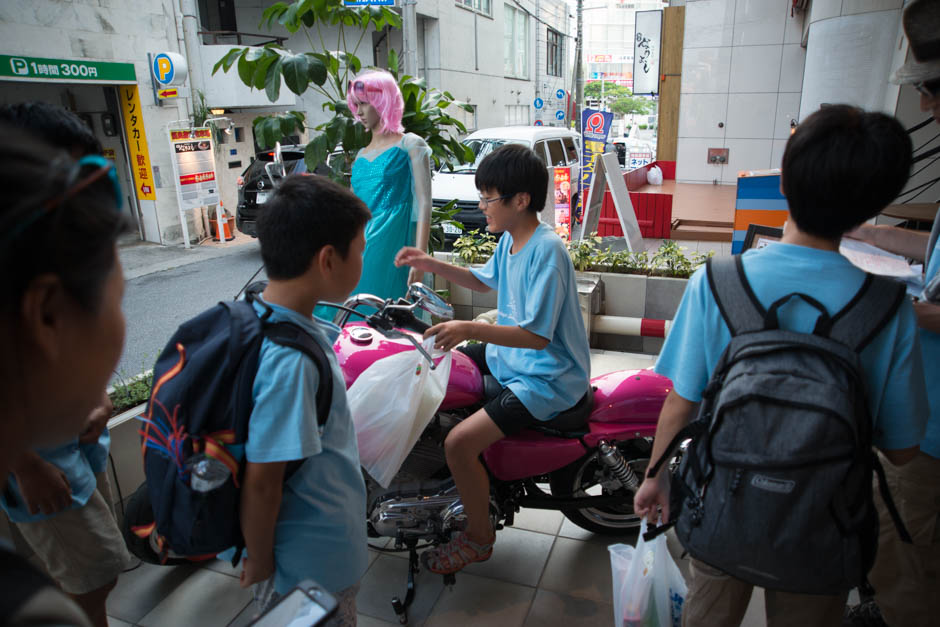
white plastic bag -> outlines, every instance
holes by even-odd
[[[424,341],[423,347],[432,357],[437,365],[432,371],[425,357],[418,350],[407,350],[376,361],[363,371],[347,392],[351,415],[356,431],[361,464],[375,480],[385,487],[389,485],[444,398],[450,373],[452,358],[451,354],[434,349],[432,336]]]
[[[658,186],[663,184],[663,174],[661,169],[657,166],[651,166],[647,172],[647,182],[651,185],[656,185]]]
[[[624,544],[613,545],[609,547],[612,571],[614,600],[614,627],[680,627],[682,608],[687,592],[686,585],[680,571],[668,551],[665,535],[661,535],[649,543],[642,539],[647,530],[647,523],[645,518],[642,522],[636,547]]]

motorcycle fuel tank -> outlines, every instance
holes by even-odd
[[[364,370],[378,360],[408,350],[416,350],[408,340],[400,338],[390,339],[361,322],[354,322],[344,326],[333,347],[343,374],[346,388],[350,387]],[[445,397],[439,410],[446,410],[470,406],[483,400],[483,380],[478,368],[467,356],[458,351],[452,351],[453,359]],[[420,344],[422,340],[420,334],[411,333]]]

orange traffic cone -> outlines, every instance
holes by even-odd
[[[232,217],[224,208],[222,201],[220,199],[219,206],[222,223],[222,231],[226,241],[230,241],[234,239],[231,225],[233,221]],[[213,211],[209,220],[212,231],[213,241],[219,241],[219,227],[217,217],[217,213]]]

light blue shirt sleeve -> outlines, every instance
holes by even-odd
[[[470,272],[483,283],[491,289],[498,289],[499,268],[502,256],[506,253],[506,246],[511,244],[511,238],[508,234],[504,234],[500,240],[494,253],[482,268],[471,268]]]
[[[310,358],[296,350],[264,340],[258,370],[253,387],[254,407],[249,424],[249,432],[245,450],[247,461],[255,463],[290,461],[306,458],[320,453],[322,449],[317,421],[316,402],[316,393],[319,380],[317,369]]]
[[[897,334],[894,340],[886,338],[882,341],[888,345],[890,364],[886,369],[885,383],[878,406],[872,408],[874,423],[873,444],[884,450],[906,449],[917,445],[923,437],[928,413],[923,360],[918,336],[916,318],[909,300],[905,299],[897,312]]]
[[[709,293],[704,266],[695,272],[689,281],[654,369],[657,373],[667,377],[673,382],[675,392],[684,399],[698,403],[711,375],[706,350],[706,339],[720,328],[727,334],[727,327],[723,320],[719,322],[720,327],[708,325],[706,297]]]

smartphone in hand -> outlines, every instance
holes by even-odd
[[[304,580],[282,597],[270,608],[251,624],[256,627],[311,627],[322,624],[336,612],[337,606],[336,599],[328,592],[311,580]]]

